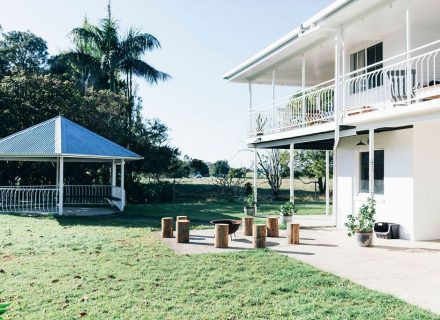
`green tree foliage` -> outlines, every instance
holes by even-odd
[[[319,190],[320,194],[324,194],[326,181],[325,182],[326,170],[326,152],[321,150],[301,150],[295,153],[295,175],[301,178],[316,179],[318,182]],[[332,161],[330,161],[330,172],[332,172]]]
[[[190,162],[191,173],[194,174],[199,174],[203,176],[209,176],[209,170],[208,166],[203,160],[197,159],[192,159]]]
[[[12,31],[6,33],[2,33],[0,37],[0,71],[3,75],[19,73],[36,73],[44,70],[48,58],[48,54],[46,41],[30,32]]]
[[[228,174],[230,169],[230,166],[227,160],[219,160],[209,166],[209,172],[211,176],[215,176],[216,177],[220,176],[224,176]]]

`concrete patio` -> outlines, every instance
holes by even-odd
[[[347,237],[346,231],[329,226],[329,218],[316,219],[312,217],[298,219],[301,224],[300,245],[287,245],[286,240],[286,232],[281,229],[279,238],[267,238],[267,246],[272,250],[310,264],[322,270],[327,271],[369,288],[394,295],[408,302],[440,314],[440,242],[413,242],[402,240],[396,240],[374,239],[374,247],[368,248],[361,248],[356,245],[355,240]],[[227,252],[252,249],[252,237],[244,236],[240,229],[237,233],[236,238],[229,242],[230,247],[226,249],[218,249],[213,246],[214,230],[191,230],[190,244],[179,244],[173,239],[164,239],[177,254],[194,254]]]

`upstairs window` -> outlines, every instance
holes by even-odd
[[[374,88],[383,84],[383,76],[382,72],[374,72],[383,68],[383,64],[379,62],[383,61],[383,44],[382,42],[367,48],[354,53],[350,55],[350,71],[353,72],[357,70],[361,71],[353,73],[352,77],[359,77],[353,81],[351,91],[355,93]],[[365,73],[368,75],[363,76]],[[366,67],[366,70],[362,69]]]
[[[384,150],[376,150],[374,153],[374,188],[375,194],[382,195],[384,194]],[[360,152],[360,180],[359,191],[361,193],[369,193],[369,152]]]

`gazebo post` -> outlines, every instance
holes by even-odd
[[[58,187],[59,183],[59,159],[57,156],[56,161],[56,187]]]
[[[116,162],[114,158],[112,161],[111,178],[111,187],[112,187],[111,191],[111,195],[114,196],[114,189],[116,186]]]
[[[125,205],[125,190],[124,185],[125,185],[124,181],[125,163],[124,159],[121,159],[121,192],[122,198],[122,210],[124,209]]]
[[[63,213],[63,201],[64,181],[64,162],[63,157],[60,157],[59,160],[59,180],[58,184],[59,192],[59,215],[62,215]]]

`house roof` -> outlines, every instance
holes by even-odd
[[[60,157],[86,159],[84,158],[108,160],[113,159],[136,160],[143,159],[139,155],[95,133],[61,116],[58,116],[4,138],[0,140],[0,158],[4,159],[15,158],[13,159],[28,158],[53,158]]]

